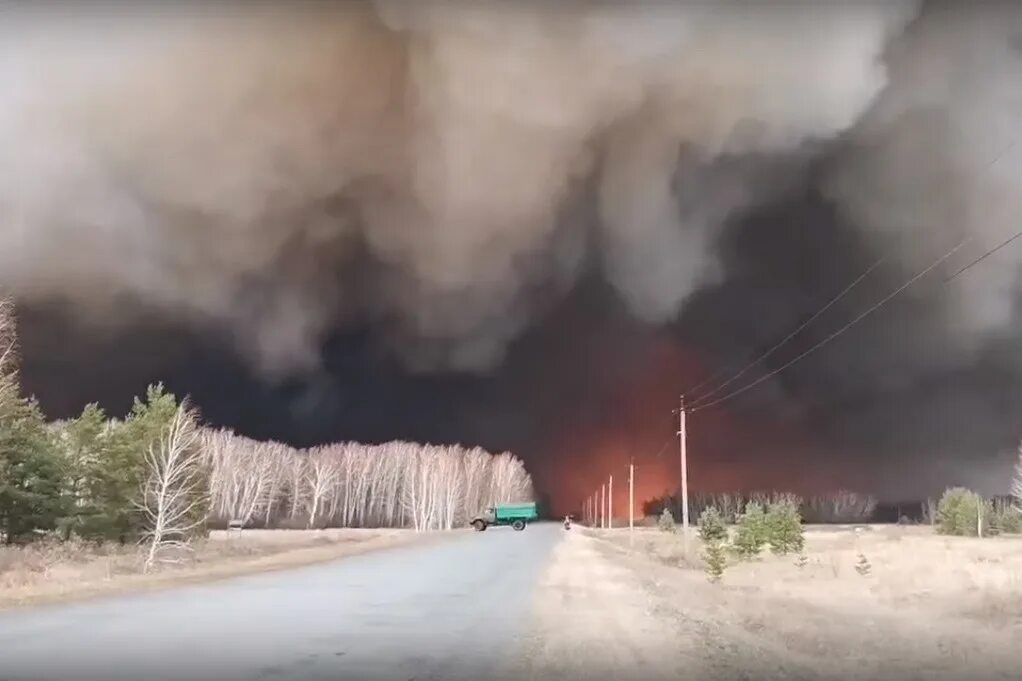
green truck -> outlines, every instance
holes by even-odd
[[[503,504],[488,508],[486,512],[473,518],[470,524],[477,531],[485,531],[489,525],[509,525],[516,531],[524,530],[528,523],[538,519],[538,513],[536,503]]]

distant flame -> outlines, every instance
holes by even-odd
[[[610,388],[603,402],[608,406],[597,415],[568,412],[544,449],[547,455],[534,472],[541,485],[550,491],[557,512],[579,511],[585,499],[613,477],[613,504],[615,518],[628,518],[629,462],[635,461],[634,510],[636,519],[642,516],[643,502],[680,488],[680,470],[677,410],[680,388],[700,381],[707,372],[694,354],[670,339],[652,339],[638,366]],[[822,479],[814,473],[805,456],[811,449],[808,438],[781,423],[734,416],[723,406],[688,416],[688,458],[690,491],[694,493],[761,489],[810,490],[821,486]]]

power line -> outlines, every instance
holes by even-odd
[[[730,378],[709,392],[698,397],[693,401],[692,408],[697,408],[709,398],[718,393],[738,379],[749,370],[770,356],[848,294],[853,289],[878,267],[890,257],[892,252],[888,251],[874,262],[854,280],[816,312],[785,337],[761,354]],[[687,391],[684,395],[690,395]]]
[[[975,265],[984,260],[1009,244],[1022,236],[1022,232],[1018,232],[995,247],[969,263],[945,279],[944,282],[948,283]]]
[[[1009,244],[1018,238],[1022,236],[1022,231],[1015,234],[992,249],[966,265],[945,279],[945,283],[950,282],[964,272]],[[1019,143],[1019,137],[1013,137],[1008,145],[1007,145],[986,165],[981,169],[984,171],[988,170],[1003,158],[1010,151]]]
[[[661,446],[657,452],[652,458],[659,459],[663,454],[666,449],[667,445],[675,440],[675,436],[673,433]],[[673,411],[672,413],[672,422],[673,420]]]
[[[681,394],[690,395],[698,391],[699,389],[708,384],[716,381],[726,373],[728,367],[725,365],[716,371],[709,377],[690,387],[683,390]]]
[[[721,399],[707,404],[706,400],[743,375],[751,368],[772,354],[844,296],[873,270],[889,257],[890,251],[877,261],[839,294],[805,322],[774,346],[751,362],[734,376],[710,392],[697,397],[693,405],[693,410],[706,406],[712,406],[757,384],[778,372],[773,372],[740,390],[733,392]],[[969,269],[1022,236],[1022,232],[1018,232],[992,249],[966,265],[945,279],[943,283],[948,283]],[[985,172],[994,166],[1018,144],[1019,138],[1014,136],[981,170]],[[972,238],[967,236],[948,254],[920,274],[924,274],[951,255]],[[872,312],[876,308],[872,308],[841,329],[838,333],[851,326],[864,316]],[[710,381],[703,381],[694,388],[681,394],[689,394]],[[815,350],[817,345],[798,357],[792,363],[806,354]],[[902,289],[898,289],[892,296],[898,294]],[[830,336],[823,343],[829,342]],[[887,298],[879,304],[884,304]],[[908,282],[913,283],[914,279]]]
[[[810,354],[821,348],[842,334],[863,319],[874,312],[945,261],[965,245],[972,238],[967,236],[954,247],[887,296],[834,332],[780,367],[766,374],[755,381],[729,393],[720,398],[692,409],[693,412],[712,407],[747,391],[791,366]]]

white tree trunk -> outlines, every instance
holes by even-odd
[[[160,437],[145,454],[146,473],[143,484],[140,507],[145,521],[143,540],[148,546],[144,563],[144,571],[149,572],[161,558],[164,551],[170,548],[187,548],[192,533],[205,522],[208,512],[209,489],[206,462],[201,447],[201,437],[193,414],[187,404],[182,404]]]

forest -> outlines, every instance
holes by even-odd
[[[0,300],[0,540],[11,545],[41,539],[135,542],[148,546],[147,565],[156,562],[162,549],[182,546],[212,528],[241,525],[272,528],[407,527],[418,531],[447,530],[463,525],[471,515],[494,503],[533,499],[532,481],[521,460],[509,453],[492,454],[480,448],[398,442],[370,445],[344,441],[303,450],[278,442],[255,441],[229,430],[207,426],[189,399],[179,399],[160,384],[150,386],[124,418],[113,418],[96,404],[88,404],[77,418],[48,422],[37,401],[21,394],[18,378],[18,347],[13,303]]]

